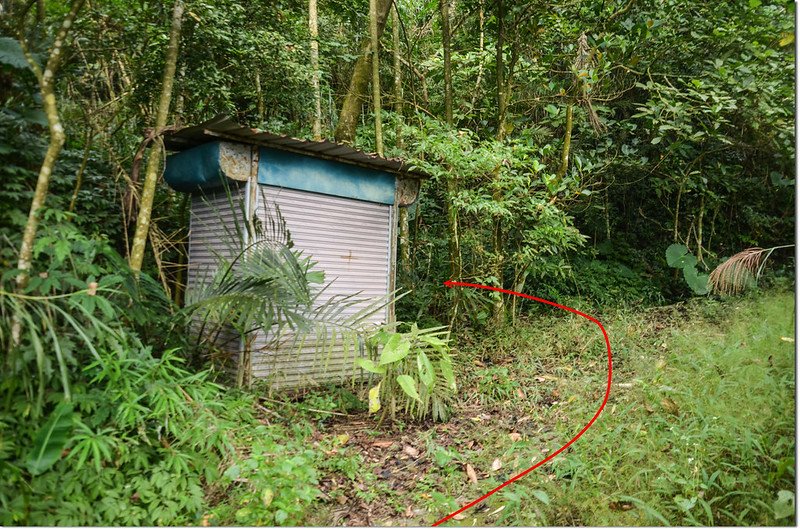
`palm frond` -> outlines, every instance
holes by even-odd
[[[765,249],[758,247],[748,248],[734,255],[714,269],[709,276],[709,286],[711,291],[718,294],[732,295],[737,294],[745,290],[749,284],[757,282],[770,255],[778,249],[791,247],[795,245],[785,245]]]

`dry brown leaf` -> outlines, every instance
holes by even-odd
[[[467,515],[463,513],[460,513],[453,516],[453,519],[458,520],[463,520],[465,519]]]
[[[372,442],[372,446],[374,446],[380,448],[387,448],[394,444],[394,441],[390,440],[380,440]]]
[[[419,451],[413,447],[409,446],[410,445],[405,445],[403,448],[403,452],[415,459],[419,457]]]
[[[677,404],[673,400],[668,397],[666,397],[661,400],[661,404],[664,409],[669,413],[675,415],[679,415],[679,408]]]
[[[474,469],[471,464],[466,464],[466,465],[465,469],[470,482],[475,483],[475,485],[478,481],[477,475]]]
[[[509,436],[512,442],[516,442],[521,440],[522,438],[521,434],[520,434],[516,432],[513,432],[509,434]]]
[[[404,515],[406,516],[404,517],[410,518],[414,516],[412,505],[409,504],[406,509]]]
[[[496,458],[493,462],[491,467],[492,471],[496,471],[502,468],[502,463],[500,459],[498,458]]]

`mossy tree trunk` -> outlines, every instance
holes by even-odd
[[[40,218],[40,211],[46,200],[51,177],[58,157],[66,140],[64,129],[60,120],[55,92],[55,76],[65,53],[66,42],[78,12],[79,12],[85,0],[74,0],[57,33],[46,64],[43,71],[33,58],[24,36],[20,34],[20,44],[27,60],[37,79],[42,99],[43,109],[47,118],[50,138],[47,150],[38,174],[36,185],[21,243],[17,267],[21,272],[16,277],[17,288],[22,289],[27,285],[32,261],[33,249]]]
[[[442,34],[443,57],[444,77],[444,87],[445,119],[448,125],[452,125],[453,121],[453,102],[452,83],[450,29],[450,19],[449,0],[440,0],[440,7]]]
[[[129,265],[134,272],[139,272],[142,267],[150,225],[152,213],[152,209],[161,161],[161,151],[155,144],[150,153],[148,160],[138,213],[135,233],[132,244]],[[158,137],[166,125],[168,116],[176,68],[184,7],[182,0],[175,0],[172,16],[172,21],[163,77],[162,86],[153,134]]]
[[[381,100],[379,66],[380,44],[378,25],[378,0],[370,0],[370,41],[371,55],[372,77],[372,96],[374,119],[376,151],[379,156],[383,156],[383,136],[382,131]]]
[[[322,139],[321,128],[321,98],[320,85],[319,62],[318,23],[317,4],[317,0],[309,0],[309,20],[310,48],[312,75],[312,83],[315,105],[312,129],[313,138],[318,141]]]
[[[364,42],[361,54],[355,65],[344,101],[341,109],[337,126],[333,134],[337,142],[351,143],[355,141],[357,123],[361,113],[362,104],[366,97],[371,75],[371,37]],[[392,5],[392,0],[377,0],[377,30],[379,38],[384,30],[390,9]]]

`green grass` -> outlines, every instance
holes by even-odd
[[[598,315],[610,335],[614,356],[614,383],[607,407],[593,427],[566,452],[492,497],[483,510],[470,510],[458,524],[571,525],[794,525],[794,514],[786,515],[787,492],[795,489],[794,462],[795,428],[794,383],[794,298],[791,294],[770,292],[752,298],[721,303],[705,300],[668,309]],[[596,326],[578,317],[545,318],[509,329],[460,354],[467,371],[464,382],[481,387],[473,361],[492,352],[534,405],[518,401],[497,408],[501,413],[532,417],[522,442],[512,444],[503,428],[479,423],[473,435],[482,440],[482,451],[465,455],[476,469],[486,469],[497,456],[516,472],[545,457],[542,448],[557,449],[586,423],[602,401],[606,373],[604,347]],[[490,480],[466,487],[461,480],[444,489],[445,496],[469,500],[492,487]],[[548,407],[542,397],[557,400]]]

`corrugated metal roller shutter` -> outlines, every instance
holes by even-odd
[[[230,260],[241,251],[242,243],[235,226],[242,223],[242,208],[244,192],[243,188],[232,188],[229,193],[222,190],[192,196],[190,222],[187,276],[187,303],[191,303],[195,297],[198,288],[210,281],[219,263],[220,257]],[[217,346],[231,353],[238,353],[240,346],[240,337],[230,328],[217,337]]]
[[[375,298],[387,295],[389,287],[390,265],[391,206],[283,188],[260,185],[258,213],[263,222],[280,210],[295,246],[318,263],[317,268],[325,272],[326,281],[329,285],[323,298],[328,299],[335,295],[350,295],[358,293],[360,298]],[[252,362],[254,376],[270,376],[278,386],[297,386],[344,379],[356,373],[353,364],[356,347],[338,341],[325,351],[319,351],[312,337],[299,351],[297,347],[267,348],[267,339],[262,335],[255,340]],[[385,310],[369,318],[371,322],[378,324],[386,322],[387,314]],[[346,311],[349,315],[363,308],[367,303],[361,303]]]

